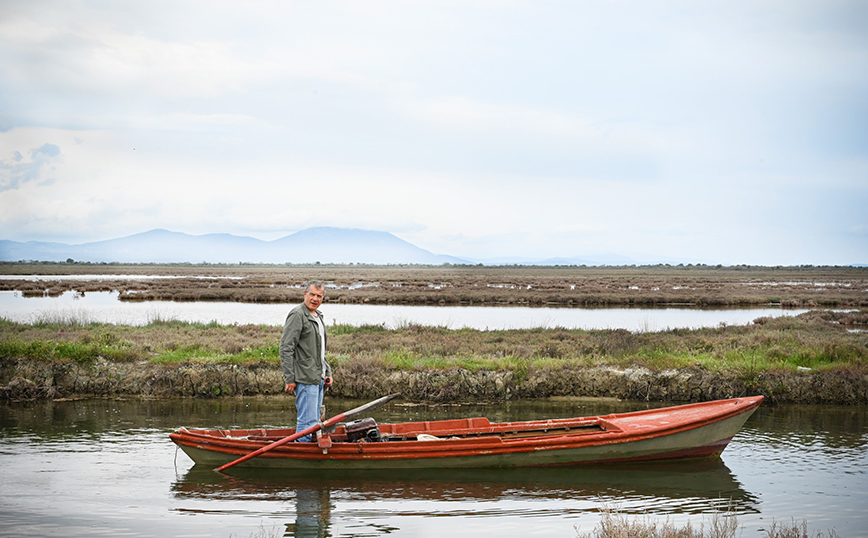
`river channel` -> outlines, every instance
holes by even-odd
[[[236,468],[228,478],[196,466],[168,440],[167,434],[177,427],[283,426],[294,422],[292,400],[278,397],[212,400],[92,400],[0,404],[0,536],[261,537],[279,536],[358,537],[396,536],[419,537],[522,536],[571,537],[592,531],[606,506],[627,514],[680,524],[709,525],[712,511],[726,509],[737,517],[744,537],[761,537],[772,522],[807,521],[810,530],[835,530],[842,538],[868,535],[868,407],[762,406],[718,459],[605,467],[484,471],[341,473],[258,472]],[[593,415],[647,408],[649,404],[595,400],[510,402],[495,405],[431,406],[394,403],[371,413],[380,422],[484,416],[497,421]],[[355,407],[359,402],[326,400],[330,415]]]
[[[569,307],[368,305],[325,303],[321,308],[328,322],[353,325],[372,324],[393,328],[412,323],[458,329],[466,327],[482,330],[522,329],[559,327],[571,329],[625,329],[635,332],[645,332],[679,328],[716,327],[722,325],[745,325],[760,317],[771,317],[802,314],[806,309],[782,309],[778,307],[735,309],[663,308],[573,308]],[[57,297],[24,297],[18,292],[0,291],[0,316],[13,321],[68,320],[134,325],[144,325],[155,320],[176,320],[205,323],[282,325],[291,305],[224,302],[179,302],[161,301],[131,302],[119,301],[117,292],[65,293]]]

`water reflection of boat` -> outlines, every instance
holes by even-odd
[[[391,499],[438,501],[478,501],[520,496],[535,499],[598,499],[653,498],[658,509],[669,504],[673,511],[701,513],[708,510],[710,503],[725,502],[740,512],[756,510],[757,498],[745,490],[719,457],[698,460],[560,468],[473,469],[377,471],[369,470],[334,471],[286,470],[239,468],[229,477],[214,472],[207,466],[195,466],[173,484],[172,491],[176,497],[187,498],[235,500],[255,499],[260,500],[284,501],[296,491],[313,489],[331,494],[347,494],[356,500],[375,501]]]
[[[316,442],[285,444],[241,464],[245,466],[305,469],[423,469],[561,466],[692,458],[718,455],[761,403],[762,395],[601,416],[499,423],[491,423],[485,418],[475,418],[377,425],[369,423],[356,431],[348,425],[320,435]],[[292,434],[291,429],[203,430],[180,428],[169,436],[196,463],[214,467],[228,463]]]

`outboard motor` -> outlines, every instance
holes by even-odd
[[[369,442],[378,442],[382,441],[381,433],[374,419],[372,418],[364,418],[350,422],[345,425],[346,434],[349,442],[355,442],[362,439]]]

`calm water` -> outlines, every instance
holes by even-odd
[[[376,305],[347,305],[326,303],[321,308],[328,321],[353,325],[380,324],[392,328],[410,323],[447,327],[455,329],[466,327],[485,330],[555,327],[587,329],[623,329],[646,332],[677,328],[717,327],[722,324],[745,325],[762,316],[796,315],[807,311],[803,309],[764,308],[711,310],[692,308],[615,308],[595,309],[573,308]],[[0,316],[16,321],[27,322],[42,319],[70,319],[142,326],[156,319],[172,319],[205,323],[282,325],[291,305],[285,304],[259,304],[224,302],[183,302],[153,301],[134,303],[118,301],[116,292],[92,292],[82,296],[70,291],[59,297],[24,298],[20,293],[0,290]]]
[[[228,400],[97,400],[0,405],[0,536],[174,536],[197,537],[302,536],[366,537],[389,536],[576,536],[576,529],[589,533],[599,519],[598,510],[605,506],[676,522],[701,524],[712,510],[730,503],[744,528],[743,537],[759,537],[772,520],[807,519],[810,529],[835,529],[843,538],[868,535],[868,407],[793,406],[760,408],[719,459],[691,462],[548,470],[312,474],[234,469],[229,478],[198,468],[168,440],[167,434],[179,425],[224,427],[293,425],[294,412],[289,398]],[[372,413],[379,422],[482,416],[498,421],[588,415],[642,408],[636,403],[572,401],[568,402],[518,402],[488,406],[429,407],[394,404]],[[360,402],[327,401],[330,415],[353,407]]]

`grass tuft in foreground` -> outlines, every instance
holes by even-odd
[[[648,515],[632,518],[611,508],[603,508],[601,521],[591,533],[578,533],[576,538],[735,538],[741,535],[737,517],[732,511],[720,512],[714,511],[706,527],[704,519],[697,530],[689,521],[684,527],[679,527],[667,519],[661,522],[654,519]],[[769,529],[764,529],[766,538],[838,538],[837,532],[829,530],[827,535],[820,531],[810,532],[805,521],[799,524],[794,521],[789,525],[774,521]]]

